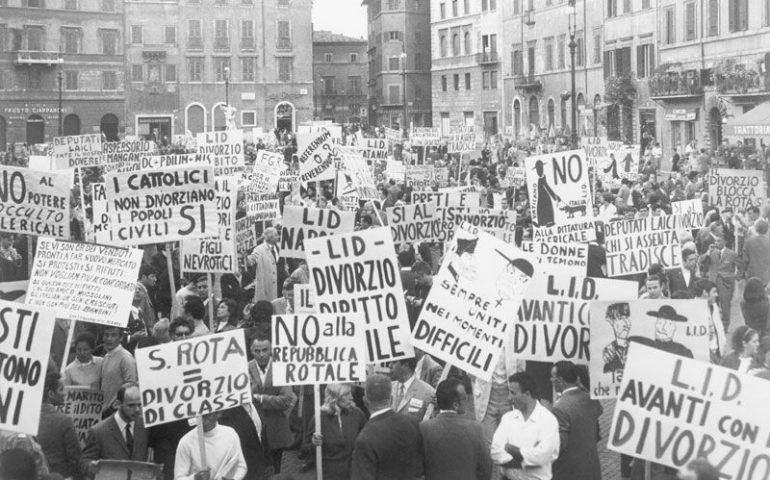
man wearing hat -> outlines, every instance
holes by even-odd
[[[673,354],[689,358],[694,358],[691,350],[685,346],[672,340],[676,330],[676,323],[683,323],[688,321],[687,317],[678,314],[672,306],[668,305],[663,305],[656,311],[648,311],[647,315],[656,319],[654,340],[647,337],[637,336],[633,336],[629,337],[629,341],[634,341]]]
[[[534,268],[530,262],[523,258],[510,258],[498,249],[494,250],[507,261],[506,268],[500,272],[496,282],[498,291],[498,307],[502,302],[502,300],[513,300],[522,296],[528,283],[534,272]]]
[[[544,164],[542,160],[538,160],[535,164],[535,169],[538,177],[537,182],[537,197],[535,198],[537,217],[536,225],[540,227],[548,227],[555,225],[553,201],[562,202],[561,198],[556,194],[548,183],[544,171]]]

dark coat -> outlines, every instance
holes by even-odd
[[[743,246],[742,257],[742,263],[744,267],[746,279],[756,277],[762,281],[763,285],[767,285],[770,281],[770,238],[764,235],[755,235],[748,239]]]
[[[564,393],[555,403],[552,412],[559,422],[560,444],[560,451],[558,457],[552,466],[553,480],[601,480],[601,468],[598,455],[597,446],[599,440],[598,421],[603,409],[597,401],[591,399],[588,393],[580,389],[575,389]]]
[[[697,272],[693,272],[690,277],[690,281],[686,282],[683,274],[680,268],[670,269],[666,274],[668,285],[668,289],[670,293],[682,290],[690,291],[694,291],[694,284],[698,279]]]
[[[490,480],[492,471],[492,462],[489,449],[481,425],[469,418],[453,413],[445,412],[419,425],[423,440],[423,445],[425,472],[425,480]]]
[[[356,439],[354,447],[351,474],[351,478],[358,480],[415,480],[422,472],[422,439],[418,420],[408,415],[401,415],[390,410],[370,419]]]
[[[113,415],[112,415],[90,429],[87,435],[86,444],[83,450],[80,465],[81,471],[87,474],[90,462],[97,460],[123,460],[146,461],[148,445],[148,435],[141,418],[137,419],[133,430],[134,444],[133,454],[130,454],[123,435]]]
[[[278,387],[272,385],[272,365],[268,366],[265,384],[263,384],[258,373],[256,361],[252,360],[247,364],[251,381],[253,395],[263,395],[262,401],[253,401],[263,423],[265,434],[263,438],[267,443],[266,448],[273,450],[285,448],[291,445],[294,440],[289,423],[289,415],[297,399],[291,387]]]
[[[72,418],[65,414],[58,411],[51,405],[47,403],[42,403],[38,433],[36,437],[48,462],[50,471],[66,477],[78,476],[79,464],[81,457],[81,449]]]

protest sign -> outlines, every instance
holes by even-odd
[[[53,158],[47,155],[30,155],[28,158],[28,168],[32,170],[38,170],[47,171],[54,170],[53,165]]]
[[[511,185],[517,188],[523,187],[526,183],[526,173],[524,167],[520,167],[510,166],[506,171],[505,178],[509,181]]]
[[[308,125],[299,125],[297,131],[298,136],[301,135],[309,135],[311,136],[318,135],[325,131],[328,131],[331,139],[334,144],[338,145],[342,143],[342,126],[329,121],[315,121]]]
[[[435,202],[408,204],[385,209],[388,224],[395,245],[423,242],[431,242],[436,241],[441,237],[443,229],[443,220],[437,213]]]
[[[142,414],[146,427],[203,415],[251,403],[251,391],[243,329],[237,329],[145,348],[137,349],[135,354],[142,401]]]
[[[290,167],[284,164],[280,172],[280,176],[278,188],[279,192],[289,192],[292,190],[292,186],[299,183],[299,170]]]
[[[711,329],[710,314],[706,299],[684,300],[654,299],[625,301],[592,301],[590,307],[591,323],[589,348],[590,360],[591,396],[595,398],[615,398],[618,394],[623,377],[629,345],[636,342],[668,352],[708,363],[710,359],[709,340]]]
[[[632,181],[637,180],[639,169],[639,155],[640,149],[639,145],[626,145],[622,142],[605,140],[603,144],[605,148],[605,155],[595,157],[596,164],[592,164],[595,169],[595,174],[605,187],[614,189],[620,186],[621,180],[626,179]]]
[[[592,241],[596,239],[596,224],[594,220],[576,219],[567,222],[561,225],[556,225],[549,227],[537,227],[533,228],[533,240],[537,242],[570,243],[580,243]]]
[[[701,228],[704,224],[703,202],[699,199],[694,199],[690,200],[685,200],[671,203],[672,215],[678,216],[679,228],[684,229],[690,229]]]
[[[109,208],[104,183],[91,183],[92,191],[92,215],[93,220],[91,224],[93,229],[94,239],[94,243],[107,244],[112,244],[112,231],[110,224]]]
[[[459,153],[470,152],[476,150],[476,134],[473,126],[451,126],[449,130],[449,139],[447,147],[449,153]]]
[[[384,131],[385,137],[391,147],[397,144],[401,144],[403,140],[402,139],[402,134],[400,130],[393,129],[388,127],[384,127]]]
[[[412,192],[412,203],[435,203],[437,210],[437,214],[441,219],[442,230],[436,241],[445,242],[451,240],[455,230],[462,221],[460,216],[479,212],[479,192],[446,191],[448,192]]]
[[[280,217],[279,200],[277,195],[260,195],[246,190],[244,199],[245,207],[247,216],[254,221],[265,221],[274,220]]]
[[[677,215],[665,215],[610,222],[605,224],[605,247],[607,259],[607,276],[612,277],[646,272],[651,264],[659,264],[665,269],[681,267],[681,245],[678,238],[677,231],[680,227]]]
[[[185,240],[181,242],[182,271],[186,272],[213,273],[233,273],[238,271],[235,223],[238,177],[220,177],[215,180],[217,195],[216,201],[219,232],[216,236],[198,239]]]
[[[70,187],[72,183],[72,176],[65,172],[46,172],[0,165],[0,231],[11,232],[17,234],[42,235],[68,239],[70,235]]]
[[[585,159],[585,153],[582,149],[528,157],[525,162],[527,185],[530,198],[530,206],[533,225],[537,227],[549,227],[566,223],[572,219],[589,219],[593,217],[591,193],[589,186],[588,164]]]
[[[746,208],[750,206],[760,207],[766,203],[767,191],[763,170],[745,170],[720,168],[714,169],[712,168],[707,176],[708,182],[709,205],[721,207]]]
[[[351,314],[327,314],[312,313],[292,315],[272,315],[272,361],[273,385],[280,386],[309,385],[355,382],[363,382],[366,378],[366,341],[364,335],[365,321],[363,313]]]
[[[339,197],[354,196],[362,200],[378,199],[379,196],[376,184],[371,169],[364,158],[357,154],[353,154],[346,152],[344,148],[340,148],[340,157],[342,161],[342,169],[338,170],[336,187]]]
[[[280,255],[285,258],[297,258],[304,259],[306,250],[304,242],[308,239],[336,234],[353,232],[355,225],[355,213],[327,209],[286,205],[283,214],[280,249]]]
[[[535,255],[539,260],[539,267],[535,269],[543,272],[552,273],[558,271],[560,274],[572,276],[585,276],[587,269],[588,244],[539,242],[523,241],[520,248],[524,251]]]
[[[304,183],[311,181],[329,180],[335,179],[336,175],[335,166],[334,162],[337,156],[337,152],[333,142],[331,133],[326,128],[322,128],[318,134],[298,132],[298,156],[300,176],[300,181]]]
[[[719,478],[738,480],[768,480],[770,476],[770,458],[766,446],[770,438],[770,417],[765,413],[767,400],[770,396],[770,384],[767,380],[725,368],[659,351],[644,345],[632,345],[614,412],[607,444],[609,449],[645,460],[683,470],[696,458],[706,459],[714,466]]]
[[[257,246],[256,235],[255,231],[253,227],[254,223],[250,217],[244,217],[236,220],[236,249],[239,256],[243,256],[247,255]]]
[[[370,161],[376,159],[386,159],[388,156],[388,147],[385,139],[373,138],[365,138],[363,143],[357,146],[359,149],[363,158]]]
[[[594,168],[603,163],[608,156],[608,141],[607,137],[582,137],[582,146],[586,153],[586,158],[590,167]]]
[[[162,469],[163,465],[147,462],[123,460],[114,460],[100,459],[98,465],[98,469],[94,476],[94,480],[156,480],[163,476]]]
[[[59,137],[54,137],[52,141],[54,165],[55,169],[70,169],[80,167],[86,167],[97,166],[101,164],[102,144],[102,137],[100,133],[77,135]]]
[[[242,130],[237,129],[233,130],[202,132],[197,135],[196,140],[198,151],[197,153],[210,163],[214,169],[214,175],[218,177],[240,175],[244,167],[243,134]]]
[[[439,146],[441,142],[441,131],[440,127],[414,127],[410,133],[410,142],[411,146],[427,147],[432,146]]]
[[[429,165],[406,165],[406,180],[405,185],[414,189],[415,190],[427,190],[433,187],[434,177],[433,166]]]
[[[141,158],[147,156],[155,150],[155,143],[144,140],[124,140],[112,142],[104,142],[102,145],[102,153],[100,165],[107,169],[122,167],[131,164],[141,164]]]
[[[209,166],[211,163],[204,154],[182,154],[150,155],[144,154],[136,158],[126,161],[110,164],[104,165],[104,173],[115,172],[123,173],[132,172],[137,172],[143,170],[153,170],[171,168],[197,166]]]
[[[437,167],[433,166],[433,177],[435,181],[439,187],[444,187],[448,186],[449,180],[449,167]]]
[[[2,360],[2,382],[0,382],[0,430],[22,433],[33,436],[37,435],[46,374],[55,322],[55,311],[49,309],[0,300],[0,356]]]
[[[141,249],[130,249],[93,244],[64,241],[41,237],[38,242],[26,300],[27,304],[55,309],[60,318],[123,327],[127,326],[143,253]]]
[[[516,212],[511,210],[473,209],[460,210],[455,212],[450,209],[440,209],[444,215],[445,221],[453,222],[456,227],[465,222],[470,225],[479,227],[484,231],[507,243],[515,243]]]
[[[98,390],[85,387],[71,386],[64,386],[65,401],[62,405],[57,406],[57,410],[67,415],[72,419],[78,439],[82,448],[85,446],[87,434],[89,429],[101,421],[104,401],[104,394]]]
[[[520,307],[508,347],[514,357],[529,360],[552,362],[567,360],[582,364],[588,364],[590,357],[589,341],[590,337],[590,303],[595,300],[635,300],[638,295],[638,282],[586,277],[584,273],[578,276],[563,275],[560,269],[556,273],[536,274],[531,281]]]
[[[159,243],[218,235],[218,228],[216,202],[217,195],[212,166],[134,172],[105,174],[105,185],[109,202],[110,224],[114,241],[122,244],[139,245]]]
[[[315,296],[312,285],[308,284],[294,284],[294,305],[296,313],[311,313],[315,312]]]
[[[515,245],[505,243],[484,232],[479,228],[464,223],[458,228],[413,330],[412,342],[414,346],[467,372],[486,381],[491,379],[496,360],[506,343],[506,338],[512,325],[509,319],[511,312],[517,311],[533,272],[536,260],[532,255],[520,251]]]
[[[409,322],[397,259],[389,228],[383,227],[346,234],[341,234],[307,240],[305,247],[311,280],[316,297],[316,304],[318,313],[335,313],[364,312],[366,325],[367,363],[376,363],[415,356],[409,340]]]
[[[389,179],[393,179],[398,183],[403,183],[405,178],[406,170],[405,166],[403,162],[394,160],[389,157],[386,161],[386,167],[385,174]]]
[[[274,194],[278,189],[281,176],[281,170],[286,166],[283,162],[283,155],[281,154],[261,149],[257,153],[252,171],[247,176],[249,181],[242,187],[262,194]]]

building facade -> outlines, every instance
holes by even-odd
[[[603,22],[602,7],[604,0],[577,0],[573,9],[566,0],[555,0],[544,2],[513,0],[503,3],[503,41],[507,55],[502,56],[503,86],[504,130],[508,136],[521,140],[545,136],[570,135],[575,128],[580,135],[594,135],[599,133],[604,92],[602,73]],[[576,128],[572,122],[572,55],[570,47],[574,40]]]
[[[431,0],[431,46],[432,102],[434,122],[448,135],[450,125],[458,125],[479,127],[487,137],[498,133],[502,111],[502,77],[500,47],[502,43],[502,3],[495,0],[481,2],[468,0]]]
[[[430,4],[428,0],[363,0],[362,4],[367,8],[369,80],[368,90],[369,124],[396,127],[403,125],[432,126],[431,89],[431,59]]]
[[[367,94],[368,76],[367,41],[325,31],[315,31],[313,35],[313,72],[315,83],[314,90],[314,120],[329,120],[339,124],[350,123],[361,123],[367,121]]]
[[[34,144],[48,142],[55,136],[102,132],[110,139],[114,139],[125,130],[124,33],[123,25],[124,7],[122,0],[8,0],[0,5],[0,151],[5,151],[12,144]]]

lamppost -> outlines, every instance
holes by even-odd
[[[570,8],[568,30],[569,28],[570,41],[569,46],[571,62],[571,121],[572,125],[570,142],[571,141],[572,148],[577,148],[578,137],[577,132],[577,118],[576,95],[576,81],[575,58],[577,44],[575,40],[576,32],[576,11],[575,0],[571,0],[569,8]]]
[[[57,75],[58,85],[58,136],[62,136],[62,86],[63,76],[60,68]]]
[[[407,113],[407,107],[406,84],[406,67],[407,53],[403,51],[400,56],[402,68],[402,90],[403,112],[403,121],[402,132],[405,134],[407,131],[408,118]]]
[[[225,85],[226,101],[226,107],[229,107],[229,84],[230,72],[230,68],[226,66],[225,68],[224,66]]]

